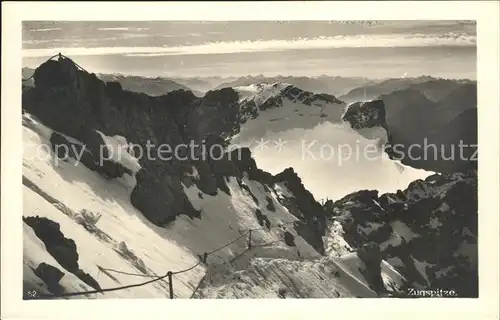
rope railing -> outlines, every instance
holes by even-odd
[[[209,255],[219,251],[227,247],[233,243],[247,235],[250,231],[249,229],[248,231],[243,234],[239,237],[236,238],[222,246],[218,247],[218,248],[213,250],[209,252],[207,252],[207,255]]]
[[[143,282],[134,284],[103,289],[99,289],[84,291],[55,294],[41,294],[29,299],[50,299],[70,297],[76,296],[109,292],[142,286],[168,278],[167,282],[169,286],[169,293],[170,299],[174,299],[173,284],[173,275],[184,273],[190,271],[203,263],[207,263],[206,258],[211,255],[225,248],[248,235],[247,248],[242,253],[235,257],[239,257],[248,252],[252,249],[269,245],[280,242],[284,242],[284,240],[277,240],[261,244],[253,244],[251,236],[252,235],[252,231],[269,230],[277,228],[281,228],[285,225],[292,224],[299,220],[295,220],[273,226],[269,228],[266,227],[249,229],[238,237],[212,251],[204,253],[203,257],[197,263],[190,267],[179,271],[169,271],[165,274],[161,276],[157,276],[134,273],[126,272],[109,268],[98,266],[99,271],[113,272],[128,275],[143,277],[149,277],[153,279]],[[200,285],[198,285],[195,289],[191,296],[192,297],[198,289]],[[232,262],[236,259],[231,259],[230,262]]]
[[[153,278],[158,276],[156,275],[149,275],[141,273],[131,273],[118,270],[109,268],[106,268],[98,266],[99,270],[107,271],[112,272],[118,273],[120,274],[136,276],[141,277],[146,277]]]
[[[134,284],[116,287],[103,289],[98,290],[100,289],[86,291],[74,292],[58,294],[41,294],[36,296],[35,299],[50,299],[63,297],[67,297],[83,295],[108,292],[126,289],[146,285],[163,279],[169,276],[170,271],[164,275],[145,282]]]

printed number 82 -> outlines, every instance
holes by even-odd
[[[34,290],[29,290],[27,293],[28,297],[37,297],[38,295],[38,293]]]

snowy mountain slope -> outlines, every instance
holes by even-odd
[[[24,203],[24,218],[35,217],[46,218],[59,224],[62,235],[74,241],[78,254],[77,261],[80,268],[97,282],[102,289],[144,281],[149,279],[100,269],[109,268],[134,274],[161,275],[170,270],[178,270],[196,264],[200,255],[241,234],[244,229],[261,228],[252,234],[252,240],[256,243],[272,244],[251,251],[246,259],[252,263],[254,257],[289,259],[303,259],[305,266],[313,264],[322,256],[290,226],[268,230],[265,223],[260,224],[255,211],[260,211],[272,227],[298,220],[280,201],[281,196],[292,196],[292,192],[282,183],[278,185],[275,191],[254,180],[249,180],[247,175],[240,182],[235,178],[227,179],[231,197],[220,191],[215,197],[202,193],[194,184],[184,189],[196,209],[201,210],[201,219],[191,220],[184,215],[165,228],[159,228],[150,223],[130,203],[129,197],[133,184],[133,179],[107,179],[71,159],[67,161],[57,160],[49,149],[41,154],[42,146],[50,146],[51,129],[38,122],[35,117],[25,114],[26,119],[23,134],[25,149],[23,157]],[[59,264],[45,249],[49,250],[49,244],[43,244],[33,233],[32,228],[25,222],[25,262],[29,268],[25,270],[25,286],[40,293],[47,291],[39,277],[33,276],[33,271],[42,261],[58,269],[65,274],[59,283],[63,292],[87,290],[91,288]],[[189,272],[175,275],[175,297],[189,297],[212,264],[216,265],[237,257],[246,250],[246,238],[208,257],[208,266],[203,264]],[[126,297],[167,297],[169,288],[163,280],[149,285],[90,296],[99,298]],[[351,283],[363,282],[352,275],[331,284],[345,296],[375,296],[370,288],[360,292]],[[92,225],[84,224],[78,219],[84,211],[100,213],[100,219]],[[285,231],[293,235],[293,247],[286,245],[282,240]],[[317,290],[308,292],[306,297],[320,297],[325,295]],[[234,291],[234,295],[255,296],[244,290]],[[286,288],[290,283],[277,281],[273,284]],[[332,289],[326,286],[323,290]]]
[[[237,91],[240,97],[240,122],[242,123],[239,134],[233,138],[234,142],[260,138],[266,134],[285,131],[291,128],[304,128],[309,129],[324,121],[338,122],[342,113],[344,112],[345,105],[333,96],[326,94],[318,94],[302,90],[290,84],[277,82],[272,84],[261,83],[247,86],[236,87],[232,88]]]
[[[357,251],[368,243],[380,249],[381,256],[391,262],[410,282],[413,287],[430,288],[445,288],[452,289],[460,296],[477,297],[477,200],[477,170],[471,170],[467,172],[457,172],[450,174],[434,174],[411,182],[403,191],[399,190],[395,193],[386,193],[380,196],[376,190],[362,190],[349,194],[337,201],[327,201],[324,205],[327,214],[333,217],[335,228],[339,229],[338,224],[342,225],[343,239]],[[383,103],[380,99],[368,102],[351,104],[343,117],[354,129],[364,135],[377,127],[387,128],[385,121]],[[390,155],[393,150],[383,148]],[[387,142],[391,143],[390,135]]]
[[[407,278],[415,288],[443,288],[452,289],[461,296],[473,297],[477,295],[477,172],[469,172],[450,175],[432,175],[425,180],[418,180],[412,183],[404,190],[379,196],[377,191],[366,190],[351,194],[336,202],[330,201],[323,206],[332,219],[330,223],[341,225],[345,241],[356,250],[366,243],[375,243],[380,249],[382,256]]]
[[[292,84],[297,87],[307,91],[319,93],[326,93],[338,96],[346,93],[350,90],[360,86],[374,83],[374,81],[366,78],[346,77],[335,77],[329,76],[309,77],[287,76],[266,76],[260,75],[258,76],[248,76],[239,78],[219,84],[216,88],[235,87],[247,86],[259,83],[265,83],[270,84],[278,82]]]
[[[218,273],[209,273],[194,298],[306,298],[310,297],[325,298],[360,297],[376,298],[378,294],[370,288],[369,282],[365,278],[358,268],[365,268],[364,263],[354,254],[337,259],[324,258],[316,261],[261,258],[252,259],[248,265],[241,269],[236,267],[228,270],[222,275]],[[393,285],[397,287],[402,285],[402,277],[391,267],[384,262],[382,274],[387,290],[391,290]]]
[[[44,243],[39,239],[31,228],[25,224],[23,224],[23,263],[23,278],[24,294],[23,298],[29,298],[29,294],[50,294],[50,291],[46,283],[37,276],[34,271],[42,263],[46,263],[61,270],[63,269],[55,259],[46,251]],[[67,272],[59,281],[59,283],[62,287],[67,288],[72,291],[85,290],[91,290],[92,288],[86,284],[73,274]]]
[[[123,241],[132,250],[145,253],[140,258],[146,267],[154,266],[155,274],[164,273],[170,266],[178,269],[197,262],[195,255],[207,252],[238,236],[246,229],[260,227],[255,211],[260,209],[273,226],[298,220],[275,199],[273,194],[267,194],[263,186],[252,181],[243,180],[251,194],[240,187],[234,178],[228,183],[232,196],[228,196],[221,191],[217,196],[204,195],[195,185],[185,189],[192,203],[203,212],[200,220],[191,220],[182,216],[166,229],[158,228],[147,222],[137,210],[130,205],[129,196],[133,185],[121,178],[109,182],[81,165],[71,160],[67,162],[62,161],[53,168],[54,160],[50,153],[37,155],[40,145],[49,146],[49,140],[42,135],[50,135],[50,129],[30,118],[31,128],[35,128],[41,135],[24,126],[25,147],[24,162],[24,175],[28,185],[34,185],[50,195],[50,199],[55,198],[73,215],[82,210],[101,213],[101,219],[97,222],[98,229],[113,240],[108,240],[115,249]],[[92,234],[85,237],[86,231],[73,220],[63,215],[55,208],[50,209],[47,202],[45,208],[24,211],[26,216],[41,215],[59,223],[65,222],[79,231],[77,242],[88,244]],[[210,261],[226,260],[246,250],[246,241],[245,239],[210,257]],[[284,231],[277,229],[267,232],[263,229],[253,233],[254,241],[272,242],[278,240]],[[90,270],[97,272],[96,265],[111,267],[127,272],[135,272],[129,268],[123,268],[128,262],[117,260],[95,260],[96,266],[91,264]],[[295,234],[295,244],[304,256],[319,257],[311,246]],[[274,245],[282,251],[292,250],[281,242]],[[29,193],[24,199],[33,203],[44,202],[43,198],[32,200]],[[178,281],[186,282],[186,286],[192,285],[191,277],[185,280],[180,274]],[[274,212],[269,213],[267,200],[273,201]],[[76,236],[69,226],[62,233]],[[176,291],[183,293],[185,289],[176,283]],[[167,256],[178,258],[167,264]],[[151,255],[163,251],[166,256]],[[94,244],[98,248],[97,252],[102,250],[102,245]],[[296,233],[292,228],[286,228],[291,234]],[[130,295],[143,295],[134,290]],[[180,248],[168,249],[174,244]],[[210,230],[209,234],[198,230]],[[118,255],[107,253],[106,257]],[[259,208],[257,201],[264,207]],[[50,159],[43,162],[38,159]],[[204,199],[197,197],[201,193]],[[196,268],[193,272],[196,280]],[[131,276],[125,276],[129,281]],[[158,251],[160,244],[162,249]]]
[[[25,148],[23,158],[23,175],[29,183],[25,183],[24,200],[25,209],[24,216],[39,216],[48,218],[60,224],[64,234],[75,240],[81,260],[83,259],[89,273],[95,278],[98,272],[97,265],[133,273],[142,273],[133,264],[122,257],[116,252],[122,242],[140,258],[149,274],[163,275],[169,269],[177,269],[194,264],[198,261],[196,256],[187,249],[178,246],[169,238],[164,230],[149,223],[130,203],[131,186],[123,180],[107,180],[82,165],[70,160],[66,162],[62,161],[55,165],[55,160],[49,152],[41,153],[41,146],[50,146],[49,140],[24,126],[23,134]],[[105,241],[101,241],[97,233],[90,232],[55,207],[65,208],[65,212],[73,216],[84,210],[102,214],[95,226],[106,235]],[[154,285],[107,293],[105,297],[165,297],[168,292],[165,287],[158,288]],[[191,273],[179,275],[181,283],[176,283],[176,292],[181,296],[189,295],[202,271],[195,269]],[[122,285],[137,282],[138,277],[128,275],[112,274]],[[35,186],[57,202],[53,204],[29,189],[26,184]],[[101,287],[111,287],[120,285],[108,277],[98,277]],[[39,126],[46,131],[47,127]]]
[[[220,191],[217,196],[202,195],[202,200],[199,196],[200,190],[195,186],[186,187],[186,193],[196,209],[201,211],[202,218],[198,220],[189,220],[183,217],[175,220],[166,230],[174,229],[185,230],[190,233],[196,229],[205,230],[210,230],[210,235],[201,234],[177,240],[178,243],[187,242],[186,246],[192,248],[200,248],[199,253],[207,252],[231,239],[239,237],[248,229],[261,229],[252,233],[252,241],[259,243],[269,243],[282,240],[284,232],[288,232],[293,235],[294,243],[301,255],[311,258],[319,257],[318,252],[296,233],[290,223],[298,220],[278,201],[271,190],[267,190],[262,184],[245,178],[240,181],[234,178],[229,178],[228,185],[231,197]],[[247,249],[246,237],[225,249],[215,253],[208,259],[212,261],[225,260],[230,259]],[[272,245],[273,249],[280,251],[292,251],[296,255],[296,249],[288,246],[282,242],[278,242]],[[258,217],[262,217],[263,222],[259,223]],[[275,228],[281,224],[287,224],[280,228]],[[270,202],[273,210],[269,210]],[[269,230],[267,226],[274,228]]]
[[[405,280],[396,270],[385,261],[379,261],[381,268],[378,274],[385,287],[381,290],[373,287],[371,275],[372,266],[368,267],[365,263],[344,240],[342,227],[337,223],[338,230],[328,232],[323,239],[329,248],[326,257],[320,258],[313,250],[305,251],[299,241],[294,241],[297,246],[297,252],[284,250],[278,246],[267,246],[254,248],[245,255],[237,256],[229,263],[221,262],[215,265],[211,265],[198,290],[193,298],[305,298],[309,297],[324,298],[347,297],[376,297],[387,294],[404,285]],[[286,188],[284,194],[290,195]],[[281,184],[278,189],[284,190]],[[301,239],[295,235],[294,239]]]

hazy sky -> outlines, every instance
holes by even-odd
[[[25,66],[34,67],[59,51],[75,59],[83,66],[95,72],[111,72],[152,76],[237,76],[250,74],[317,75],[363,76],[375,78],[422,75],[427,74],[443,77],[458,78],[475,78],[476,66],[476,27],[474,22],[460,21],[390,21],[352,22],[346,21],[238,22],[23,22],[23,56]]]

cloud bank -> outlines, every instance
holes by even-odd
[[[300,38],[292,40],[269,40],[247,41],[229,41],[211,42],[193,45],[163,46],[105,46],[86,48],[86,47],[56,46],[49,48],[23,49],[23,58],[48,57],[58,52],[63,52],[68,55],[75,56],[108,55],[150,56],[188,55],[263,52],[308,49],[316,49],[378,47],[420,47],[443,46],[476,46],[476,37],[472,35],[463,33],[446,33],[437,35],[421,34],[399,34],[365,35],[338,36],[309,38]]]

